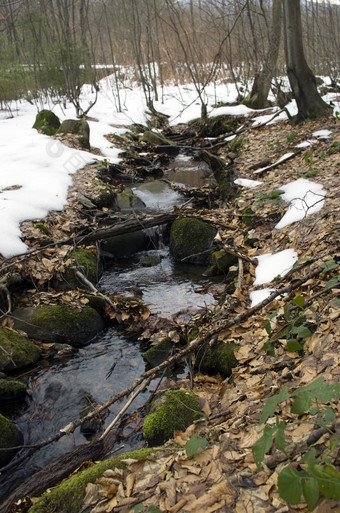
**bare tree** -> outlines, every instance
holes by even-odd
[[[298,110],[297,121],[308,119],[313,119],[324,116],[330,113],[330,108],[322,99],[317,89],[315,77],[307,63],[304,54],[302,38],[301,13],[300,0],[283,0],[284,26],[284,35],[287,72],[292,91],[297,104]]]

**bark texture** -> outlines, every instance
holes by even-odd
[[[330,107],[323,101],[317,90],[316,81],[313,73],[307,63],[304,54],[302,39],[301,10],[300,5],[300,0],[283,0],[284,34],[287,72],[292,91],[297,104],[298,110],[297,121],[308,119],[314,119],[330,114]]]

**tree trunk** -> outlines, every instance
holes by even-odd
[[[249,97],[245,102],[247,106],[257,109],[261,109],[268,106],[268,102],[267,100],[273,76],[275,76],[276,68],[280,44],[282,19],[282,0],[273,0],[272,11],[272,19],[268,43],[268,49],[262,69],[255,77],[251,93]]]
[[[296,121],[301,121],[307,119],[314,119],[330,114],[330,108],[322,99],[317,90],[315,77],[308,65],[305,58],[303,48],[301,18],[300,0],[283,0],[284,26],[285,51],[286,57],[287,72],[292,91],[298,107],[298,113]]]

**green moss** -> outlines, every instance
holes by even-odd
[[[193,218],[182,218],[174,221],[171,228],[170,237],[170,252],[175,261],[181,261],[185,258],[185,263],[203,264],[212,259],[208,250],[212,247],[213,241],[217,231],[209,224],[199,219]]]
[[[67,513],[78,513],[81,509],[82,503],[85,496],[85,488],[88,483],[94,483],[107,469],[122,468],[126,466],[121,460],[131,458],[138,460],[145,459],[153,451],[150,449],[141,449],[136,451],[125,453],[112,457],[76,474],[63,482],[49,492],[44,493],[34,505],[29,509],[29,513],[63,513],[67,510]]]
[[[19,381],[10,379],[0,379],[0,406],[2,401],[3,402],[17,401],[24,398],[26,393],[27,386],[23,383]]]
[[[199,332],[199,330],[197,326],[194,326],[189,330],[187,338],[188,343],[189,343],[194,340],[197,336]]]
[[[106,300],[102,297],[89,294],[84,295],[89,301],[88,305],[99,313],[99,314],[104,316],[107,304]]]
[[[186,390],[181,389],[179,390],[170,390],[160,394],[151,402],[151,413],[145,418],[143,429],[143,437],[151,444],[159,444],[172,437],[175,430],[185,430],[195,420],[201,417],[198,398],[193,393]]]
[[[173,145],[173,142],[165,137],[159,133],[154,132],[152,131],[146,130],[141,138],[141,141],[157,146],[164,146]]]
[[[14,322],[16,329],[25,330],[29,337],[47,342],[67,343],[77,347],[84,345],[92,339],[104,326],[103,320],[96,310],[86,305],[81,311],[76,311],[65,305],[46,305],[42,304],[34,308],[28,308],[17,310],[15,314],[15,320]]]
[[[247,207],[247,208],[243,210],[242,215],[242,221],[246,226],[251,227],[256,225],[257,223],[257,217],[251,207]]]
[[[96,256],[90,251],[86,249],[82,248],[78,248],[68,256],[75,262],[72,265],[76,267],[91,283],[96,284],[98,280],[98,261]],[[56,288],[61,289],[77,288],[78,287],[85,288],[86,286],[81,280],[76,277],[74,270],[70,266],[66,270],[62,277],[63,281],[62,283],[56,284]]]
[[[3,370],[19,369],[34,364],[39,359],[40,351],[37,346],[30,341],[25,337],[13,331],[4,328],[0,328],[0,371]]]
[[[89,137],[90,135],[90,130],[88,122],[85,120],[78,120],[68,119],[63,121],[58,130],[58,133],[69,133],[79,135],[78,140],[79,143],[83,148],[90,149]]]
[[[195,362],[195,367],[202,371],[211,374],[221,373],[224,376],[230,376],[234,367],[238,364],[238,362],[233,351],[239,347],[233,343],[224,343],[224,342],[216,344],[211,347],[207,340],[197,352]]]
[[[42,233],[46,235],[50,235],[50,232],[46,226],[42,222],[38,222],[33,225],[41,231],[41,233]]]
[[[223,115],[213,117],[204,119],[204,123],[200,123],[199,135],[202,137],[216,137],[223,134],[233,131],[236,129],[238,123],[236,118],[224,115]]]
[[[157,344],[150,347],[147,351],[142,354],[143,358],[151,367],[155,367],[165,360],[169,356],[173,349],[173,344],[170,338],[166,337]]]
[[[230,266],[234,265],[238,262],[238,258],[232,253],[231,252],[227,252],[223,249],[220,250],[215,252],[214,252],[212,256],[213,260],[213,264],[216,266],[217,270],[223,273],[227,273]]]
[[[239,137],[235,137],[234,139],[229,142],[229,147],[232,153],[238,154],[244,143],[244,138]]]
[[[35,122],[33,128],[39,130],[47,135],[54,135],[60,127],[60,123],[59,119],[52,111],[48,110],[42,110],[37,114]]]
[[[16,427],[13,422],[8,419],[0,414],[0,448],[8,448],[17,446],[22,444],[23,440],[22,434]],[[8,462],[12,459],[16,451],[0,451],[0,467],[4,466]]]

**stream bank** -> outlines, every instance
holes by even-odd
[[[30,370],[14,370],[13,376],[23,381],[27,387],[27,398],[13,410],[7,406],[5,412],[24,435],[24,446],[31,446],[50,436],[78,417],[85,414],[131,383],[145,371],[145,362],[141,354],[150,345],[154,332],[162,328],[165,336],[170,329],[177,334],[175,338],[182,338],[181,331],[199,309],[206,312],[217,303],[210,290],[215,280],[203,276],[208,267],[174,262],[168,251],[170,227],[163,225],[156,228],[115,237],[114,245],[108,238],[101,246],[101,262],[96,271],[92,269],[93,262],[85,259],[79,252],[74,254],[73,263],[103,293],[112,298],[120,310],[120,319],[127,329],[109,327],[94,337],[90,335],[81,342],[75,329],[73,342],[68,331],[61,337],[61,327],[47,330],[30,331],[25,322],[37,325],[37,320],[27,317],[19,323],[20,310],[13,310],[14,325],[9,317],[7,326],[25,330],[37,341],[43,357],[37,368]],[[120,409],[119,403],[96,421],[98,426],[87,429],[78,428],[71,437],[67,437],[39,451],[10,475],[0,479],[0,494],[4,498],[22,482],[53,459],[94,437],[108,426]],[[74,307],[83,310],[89,304],[104,317],[103,304],[96,305],[94,299],[79,288],[85,286],[70,273],[71,266],[63,266],[46,257],[41,262],[51,274],[56,266],[62,282],[51,281],[52,286],[64,291],[56,294],[52,292],[33,294],[31,301],[23,300],[20,308],[27,313],[30,307],[35,312],[41,303],[64,309],[62,316],[65,321],[70,299]],[[188,200],[178,191],[174,190],[168,180],[149,180],[132,188],[132,195],[140,200],[140,208],[150,215],[178,207]],[[191,181],[196,184],[203,184],[208,174],[205,163],[201,166],[180,157],[181,168],[177,186],[191,175]],[[142,416],[126,428],[122,436],[125,449],[134,448],[144,443],[141,437]],[[149,393],[143,392],[134,405],[133,409],[142,407]],[[120,212],[133,212],[136,202],[129,197],[129,204],[121,208]],[[189,371],[181,366],[171,378],[183,378]],[[96,278],[102,265],[105,269],[97,285]],[[61,255],[69,259],[73,256],[62,248]],[[137,302],[140,312],[136,314],[134,302]],[[216,284],[221,282],[223,275],[215,279]],[[136,341],[136,336],[141,333],[141,341]],[[117,442],[113,449],[120,443],[121,439],[117,436]],[[111,318],[116,321],[118,317],[115,313]],[[89,248],[92,255],[96,254],[93,248]],[[186,161],[189,169],[183,170]],[[175,176],[173,166],[169,171]],[[127,299],[129,306],[122,306]]]

